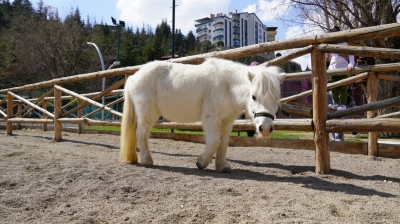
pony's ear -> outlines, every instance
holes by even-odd
[[[287,74],[288,73],[278,73],[278,78],[280,81],[280,83],[284,83],[282,82],[284,81]]]
[[[248,77],[250,81],[251,82],[252,82],[255,76],[255,74],[248,72]]]

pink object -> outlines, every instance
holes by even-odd
[[[259,63],[255,61],[251,63],[250,66],[255,66],[259,65]]]

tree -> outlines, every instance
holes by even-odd
[[[196,46],[196,39],[192,31],[189,31],[189,32],[185,41],[185,47],[186,51],[190,54],[195,50]]]
[[[288,7],[294,9],[293,11],[298,15],[291,15],[299,20],[289,22],[301,23],[315,30],[322,30],[326,31],[334,25],[337,25],[343,29],[352,29],[394,23],[398,22],[400,10],[400,0],[289,0]],[[390,98],[400,95],[400,83],[391,81],[382,80],[378,80],[378,100]],[[351,43],[365,46],[400,49],[400,36],[387,38],[362,41],[358,43]],[[378,113],[383,114],[399,111],[399,106],[381,110]],[[376,64],[396,62],[398,60],[389,59],[375,58]],[[400,136],[400,134],[388,133],[382,133],[383,136]],[[285,18],[280,19],[287,21]]]

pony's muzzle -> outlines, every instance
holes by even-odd
[[[271,133],[272,135],[273,130],[273,126],[268,127],[270,128],[264,128],[261,124],[258,129],[258,130],[262,137],[270,137]]]

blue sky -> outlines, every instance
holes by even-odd
[[[222,13],[227,14],[236,10],[239,12],[254,12],[264,24],[270,27],[278,27],[276,40],[283,40],[304,35],[303,28],[298,26],[286,26],[275,18],[279,14],[287,17],[291,16],[285,6],[288,0],[175,0],[176,9],[175,10],[175,28],[180,28],[185,36],[190,30],[194,31],[195,20],[201,18],[208,16],[211,14]],[[172,21],[172,0],[73,0],[43,0],[44,4],[58,9],[59,15],[63,18],[70,12],[75,10],[78,6],[82,16],[85,20],[88,16],[93,23],[94,19],[97,23],[103,22],[111,25],[111,17],[125,21],[127,26],[135,28],[150,24],[153,29],[164,19],[170,22]],[[306,56],[295,60],[302,65],[304,70],[309,61]],[[37,7],[38,0],[31,0],[34,7]]]

